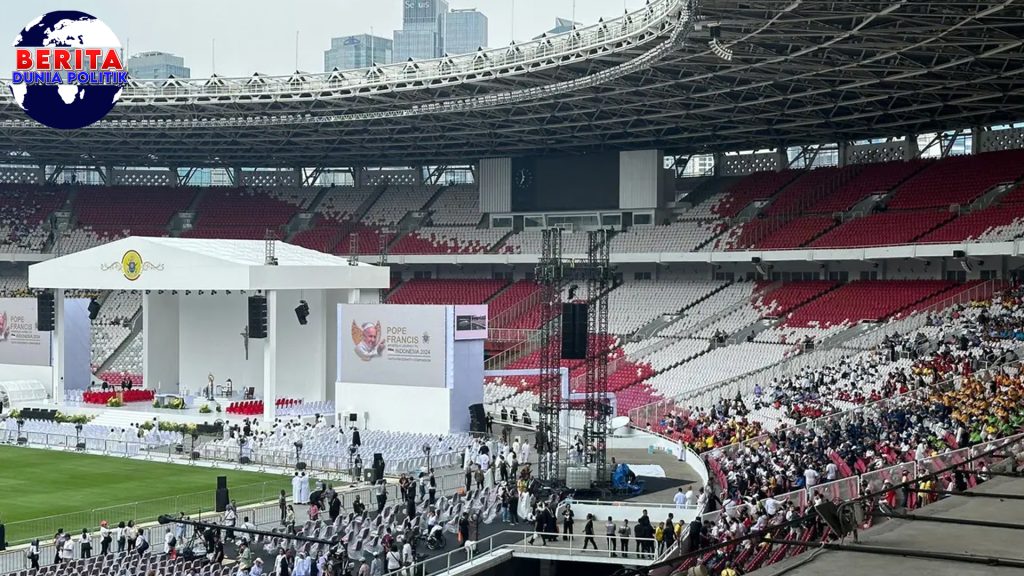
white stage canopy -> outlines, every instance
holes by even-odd
[[[359,302],[359,290],[387,288],[390,284],[389,269],[368,264],[351,264],[345,259],[277,241],[271,243],[276,264],[267,264],[267,241],[132,237],[29,266],[29,285],[34,288],[55,289],[56,326],[53,350],[53,397],[58,401],[64,397],[64,290],[137,290],[143,293],[143,374],[146,387],[165,393],[198,393],[207,383],[207,374],[214,374],[219,384],[230,377],[235,388],[252,388],[265,399],[265,417],[273,417],[275,399],[280,397],[303,398],[310,401],[327,399],[336,375],[337,304]],[[260,293],[266,297],[268,338],[250,342],[241,338],[247,324],[247,298]],[[307,324],[299,325],[294,310],[301,300],[307,301],[310,311]]]
[[[266,242],[257,240],[221,240],[178,238],[129,237],[100,246],[32,265],[29,270],[29,285],[34,288],[124,290],[302,290],[352,288],[385,288],[389,286],[388,269],[366,264],[350,265],[346,259],[278,241],[273,244],[278,266],[266,266]]]

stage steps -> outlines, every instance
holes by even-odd
[[[105,410],[96,417],[90,424],[100,425],[109,428],[115,428],[119,433],[121,429],[126,429],[133,424],[138,425],[151,418],[146,412],[130,411],[124,411],[114,408]]]

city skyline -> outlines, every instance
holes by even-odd
[[[128,54],[159,51],[182,57],[194,78],[208,77],[213,73],[222,76],[249,76],[253,74],[287,75],[296,70],[318,72],[323,70],[325,50],[331,48],[331,38],[371,34],[386,38],[402,28],[402,0],[299,0],[289,3],[223,0],[213,3],[197,0],[154,0],[144,4],[131,0],[80,0],[74,7],[106,22],[117,35]],[[514,0],[450,0],[450,9],[475,8],[486,15],[490,21],[488,42],[491,48],[506,46],[514,36],[517,42],[524,42],[552,28],[556,18],[572,18],[575,3],[575,19],[587,25],[620,16],[626,8],[631,11],[643,8],[644,0]],[[25,25],[47,11],[66,9],[66,5],[54,0],[40,0],[32,3],[13,3],[5,13],[11,39]]]

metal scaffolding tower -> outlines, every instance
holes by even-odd
[[[538,477],[542,482],[559,483],[564,481],[559,460],[559,418],[562,407],[562,401],[559,371],[561,356],[560,342],[561,338],[561,293],[564,281],[563,274],[561,229],[544,229],[542,239],[542,256],[536,268],[536,280],[542,287],[540,355],[540,396],[538,406],[539,419],[536,446],[539,458]]]
[[[590,462],[595,468],[598,487],[610,484],[610,476],[607,467],[607,444],[608,420],[611,415],[611,407],[608,396],[608,358],[610,353],[608,292],[612,286],[612,275],[610,266],[608,233],[604,229],[588,232],[588,260],[584,273],[587,283],[588,321],[588,334],[589,338],[586,369],[583,442]]]

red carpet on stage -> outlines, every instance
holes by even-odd
[[[134,389],[122,392],[122,401],[126,403],[139,402],[152,402],[155,397],[154,391],[150,390],[141,390]],[[117,396],[118,392],[113,391],[99,392],[83,392],[83,401],[88,404],[106,405],[109,399]]]

